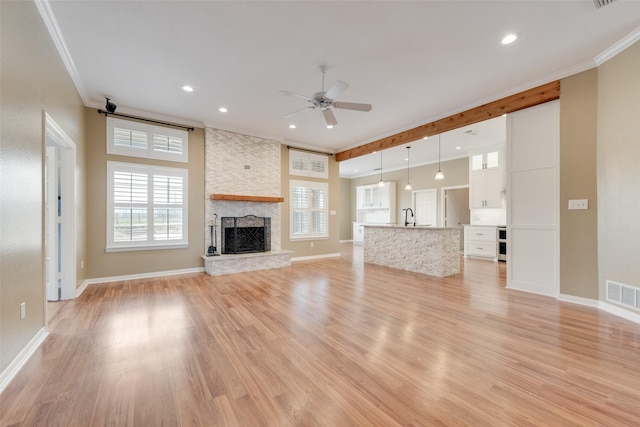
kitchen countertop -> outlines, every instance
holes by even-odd
[[[392,228],[403,229],[413,229],[426,230],[424,229],[431,230],[443,230],[448,229],[457,228],[459,227],[437,227],[422,225],[415,225],[417,226],[409,225],[407,226],[391,224],[378,224],[380,225],[372,224],[362,224],[363,226],[368,227]]]

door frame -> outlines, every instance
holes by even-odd
[[[51,117],[46,111],[42,113],[44,118],[43,149],[46,153],[47,141],[51,141],[55,146],[59,147],[61,211],[62,224],[59,237],[60,241],[61,289],[60,299],[72,299],[76,297],[76,223],[75,219],[76,209],[75,169],[76,163],[76,144]],[[46,286],[46,272],[43,282],[43,287],[46,301],[48,297]],[[46,212],[43,193],[43,219]],[[43,189],[45,188],[44,177],[43,172]],[[43,237],[44,235],[44,223],[43,225]]]
[[[438,222],[438,227],[444,227],[445,209],[445,205],[444,201],[446,196],[446,191],[450,190],[470,188],[469,184],[465,185],[461,185],[453,186],[441,187],[440,200],[440,216]]]

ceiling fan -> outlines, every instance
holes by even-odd
[[[334,100],[350,86],[343,81],[337,80],[325,93],[324,86],[324,78],[328,65],[321,65],[320,68],[322,75],[322,90],[314,94],[310,97],[283,90],[279,91],[283,95],[304,99],[313,105],[308,106],[285,115],[288,118],[304,110],[318,108],[322,114],[328,126],[333,126],[338,123],[331,108],[345,109],[368,112],[372,109],[372,105],[368,104],[348,102],[339,102]]]

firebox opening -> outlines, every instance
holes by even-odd
[[[271,235],[270,218],[259,217],[252,215],[248,215],[243,217],[222,217],[221,223],[222,254],[239,254],[248,253],[267,252],[271,250]]]

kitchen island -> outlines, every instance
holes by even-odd
[[[460,233],[459,228],[430,227],[420,226],[364,225],[364,261],[370,263],[441,277],[449,276],[460,272]]]

